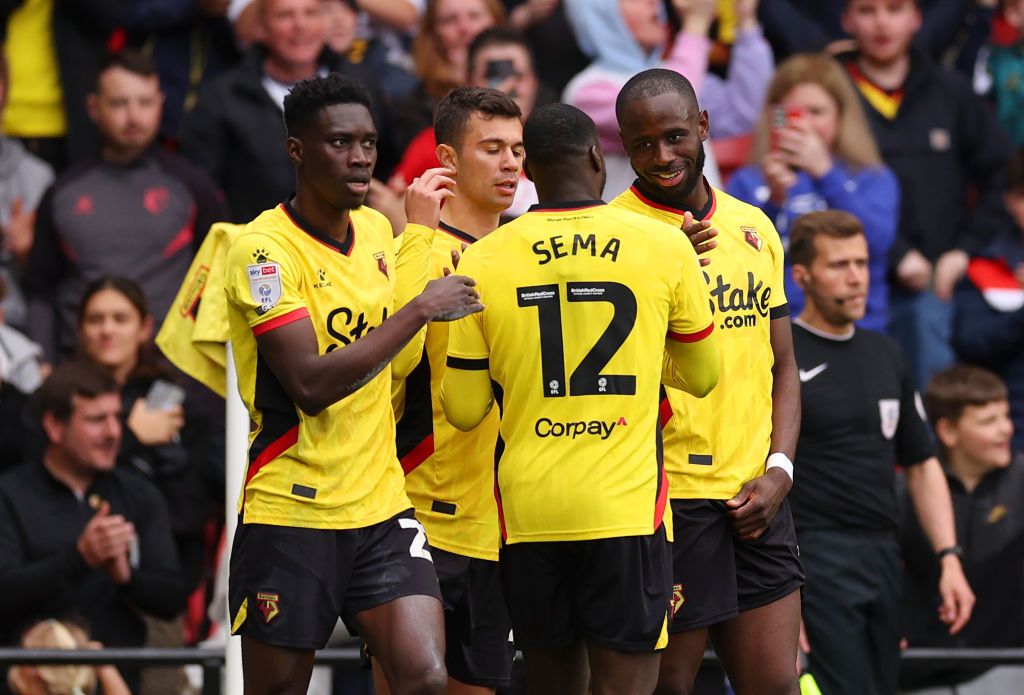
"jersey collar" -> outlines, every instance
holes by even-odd
[[[457,228],[442,221],[439,221],[438,229],[468,244],[473,244],[477,239],[473,237],[469,234]]]
[[[702,182],[708,192],[708,200],[704,207],[696,211],[679,207],[669,202],[655,200],[641,192],[638,185],[639,179],[635,179],[629,190],[645,204],[651,207],[682,215],[686,212],[690,212],[696,221],[705,221],[711,218],[717,208],[716,191],[704,178]]]
[[[836,342],[844,342],[852,339],[856,331],[856,326],[852,327],[848,333],[841,335],[830,334],[815,328],[798,318],[793,318],[792,322],[812,334],[821,338]]]
[[[354,225],[350,215],[349,222],[349,234],[344,244],[340,243],[333,238],[319,231],[295,210],[289,198],[280,206],[294,225],[320,243],[349,257],[355,242],[355,232]]]
[[[598,200],[581,200],[579,201],[561,201],[544,204],[538,203],[530,206],[527,212],[560,212],[571,211],[593,207],[601,205],[605,205],[604,201]]]

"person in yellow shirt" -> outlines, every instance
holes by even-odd
[[[686,78],[671,70],[653,69],[636,74],[622,89],[615,105],[622,141],[638,179],[610,205],[671,224],[688,235],[702,256],[724,363],[718,387],[702,401],[668,385],[662,406],[665,454],[675,534],[673,549],[673,619],[669,644],[662,661],[657,693],[691,692],[709,634],[738,695],[792,695],[799,693],[795,668],[800,615],[800,588],[804,581],[791,514],[785,497],[792,485],[792,463],[800,420],[799,387],[783,280],[783,249],[776,229],[761,211],[711,187],[702,175],[708,120]]]
[[[423,349],[416,357],[416,366],[401,385],[401,419],[397,422],[398,454],[406,474],[406,490],[430,541],[445,608],[446,662],[449,675],[449,693],[489,693],[510,683],[513,649],[508,635],[511,628],[498,573],[499,527],[493,489],[494,449],[498,434],[498,411],[492,410],[476,428],[464,433],[447,423],[439,400],[444,373],[449,331],[447,323],[428,324]],[[453,255],[491,233],[514,198],[524,158],[521,113],[514,99],[495,89],[463,86],[450,92],[439,104],[433,121],[442,169],[430,170],[407,191],[407,208],[416,197],[424,201],[425,224],[404,234],[426,233],[432,242],[426,253],[417,253],[420,245],[406,244],[398,255],[399,302],[419,292],[424,281],[443,277],[453,269]],[[454,193],[441,208],[439,196],[419,196],[419,191],[452,184]]]
[[[396,456],[390,393],[390,361],[428,321],[460,317],[482,309],[471,279],[453,275],[428,284],[419,296],[394,313],[394,243],[390,225],[381,214],[363,206],[376,158],[377,133],[368,109],[370,97],[360,83],[335,73],[298,83],[285,99],[287,151],[297,174],[294,198],[260,215],[231,243],[225,267],[229,330],[241,395],[253,423],[248,464],[238,506],[239,522],[233,542],[229,588],[232,633],[241,634],[245,693],[306,693],[316,649],[323,648],[339,616],[362,635],[380,663],[390,687],[397,692],[442,693],[446,682],[442,609],[429,545],[404,491],[403,474]]]
[[[530,693],[587,693],[589,687],[596,694],[650,693],[656,684],[660,651],[666,643],[671,590],[670,528],[665,525],[668,486],[662,464],[658,415],[658,393],[665,351],[671,357],[673,382],[699,398],[712,389],[718,379],[719,361],[707,293],[693,246],[672,227],[604,204],[598,198],[607,178],[595,124],[585,113],[567,104],[553,104],[534,111],[524,126],[527,174],[536,184],[540,204],[466,249],[458,269],[476,280],[485,311],[451,324],[441,402],[448,421],[464,432],[478,426],[496,406],[502,410],[494,486],[503,543],[499,555],[499,568],[517,645],[523,650]]]

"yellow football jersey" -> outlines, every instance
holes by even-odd
[[[308,317],[313,324],[321,354],[344,347],[374,329],[391,314],[394,290],[394,244],[389,223],[381,214],[364,206],[351,212],[350,236],[345,246],[311,228],[287,203],[260,214],[230,246],[226,267],[229,328],[240,393],[255,426],[250,436],[248,465],[238,507],[244,522],[326,529],[358,528],[378,523],[411,506],[404,492],[404,479],[395,451],[393,414],[390,401],[390,368],[384,371],[354,393],[313,416],[306,415],[292,402],[259,353],[255,337],[286,324]]]
[[[712,331],[707,291],[695,253],[686,239],[672,228],[594,200],[554,208],[537,207],[477,242],[465,252],[458,271],[475,279],[485,310],[451,325],[448,350],[448,368],[488,370],[501,411],[496,494],[505,542],[581,540],[651,534],[662,524],[668,495],[660,452],[658,397],[665,338],[696,342]]]
[[[774,355],[770,343],[770,320],[789,315],[783,284],[784,260],[780,238],[772,223],[761,210],[710,187],[711,196],[706,210],[695,213],[695,218],[709,220],[718,232],[717,247],[705,255],[712,263],[704,269],[722,356],[722,369],[717,387],[701,400],[677,389],[666,387],[668,404],[663,403],[665,461],[671,499],[727,499],[736,494],[744,482],[762,474],[770,446]],[[611,206],[638,212],[681,228],[685,211],[647,199],[634,185],[613,200]]]
[[[461,432],[447,423],[440,401],[440,391],[445,369],[449,323],[433,322],[427,325],[423,358],[405,381],[404,396],[397,428],[399,458],[406,473],[406,490],[427,533],[431,545],[460,555],[494,561],[498,559],[499,531],[494,491],[494,449],[498,434],[498,409],[492,410],[478,426],[469,432]],[[428,260],[428,279],[443,278],[445,269],[452,267],[451,252],[476,241],[473,237],[442,222],[433,237]],[[400,257],[399,269],[406,267]]]

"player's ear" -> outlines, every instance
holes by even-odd
[[[303,148],[301,140],[293,136],[289,136],[286,142],[286,150],[289,158],[294,166],[301,166],[303,159]]]
[[[698,132],[700,140],[703,142],[707,140],[709,136],[709,117],[706,110],[701,110],[699,115],[698,126]]]
[[[447,144],[439,144],[436,149],[436,155],[442,166],[448,168],[457,173],[457,157],[454,148]]]
[[[523,171],[527,179],[533,182],[534,180],[530,170],[528,158],[524,158],[523,167]]]
[[[590,147],[589,152],[591,163],[594,171],[600,173],[604,171],[605,167],[605,163],[602,150],[601,150],[600,146],[595,144]]]

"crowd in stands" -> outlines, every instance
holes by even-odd
[[[618,133],[615,97],[631,75],[651,67],[667,67],[689,78],[710,121],[704,170],[711,184],[765,211],[787,247],[794,221],[805,213],[839,209],[859,218],[869,249],[870,292],[862,327],[887,334],[899,344],[919,387],[953,497],[962,561],[978,602],[971,622],[954,636],[936,620],[936,561],[911,512],[894,529],[905,559],[905,636],[909,646],[1024,647],[1024,0],[60,0],[0,0],[0,556],[0,640],[29,646],[196,644],[212,631],[206,612],[221,549],[224,512],[223,400],[165,362],[152,341],[212,223],[245,223],[295,192],[282,115],[283,98],[297,81],[336,71],[359,80],[371,91],[379,157],[367,201],[402,231],[404,190],[425,170],[438,165],[432,122],[436,102],[457,85],[490,86],[512,95],[525,116],[544,103],[563,101],[583,109],[598,125],[609,173],[605,201],[629,187],[635,176]],[[15,693],[157,692],[137,670],[25,668],[11,670],[7,686]],[[907,668],[902,686],[930,693],[971,681],[979,693],[1024,692],[1019,671]],[[506,219],[523,213],[537,198],[525,175]],[[795,317],[805,301],[798,282],[787,276],[786,292]]]

